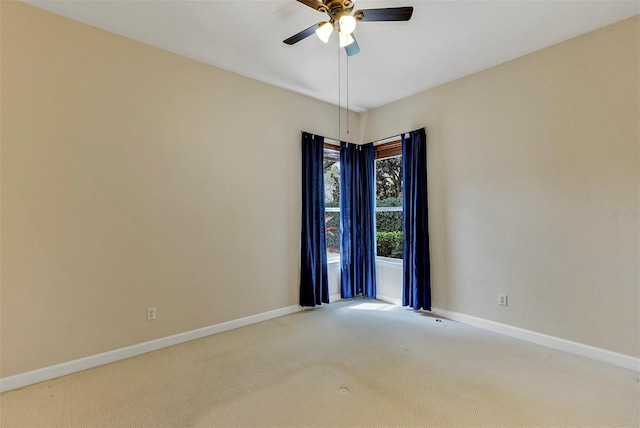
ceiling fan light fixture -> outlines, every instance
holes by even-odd
[[[333,26],[331,22],[327,22],[322,25],[316,29],[316,33],[319,38],[325,43],[328,43],[328,41],[333,31]]]
[[[352,34],[347,34],[341,31],[339,33],[339,46],[341,47],[345,47],[350,45],[356,40],[350,35]]]
[[[339,33],[339,45],[346,50],[348,57],[360,53],[360,47],[355,39],[354,32],[358,21],[367,22],[409,21],[413,15],[413,6],[364,9],[353,11],[355,0],[296,0],[300,3],[328,15],[329,21],[320,21],[282,41],[288,45],[293,45],[309,37],[315,32],[324,43],[328,43],[334,29]]]
[[[351,34],[355,30],[356,24],[356,19],[351,15],[343,15],[339,20],[340,27],[340,31],[347,34]]]

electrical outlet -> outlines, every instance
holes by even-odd
[[[507,295],[505,294],[499,294],[498,297],[498,301],[499,305],[506,306],[508,305],[507,299]]]
[[[156,318],[156,308],[154,307],[149,307],[151,308],[147,308],[147,320],[155,320]]]

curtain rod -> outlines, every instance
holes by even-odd
[[[399,137],[402,135],[409,133],[410,131],[409,132],[405,132],[394,135],[389,137],[383,138],[370,142],[368,143],[373,143],[373,144],[377,143],[394,138]],[[326,143],[330,144],[339,145],[340,145],[341,140],[329,137],[324,137]],[[421,128],[417,128],[416,130],[424,129],[425,131],[429,131],[428,127],[423,127]],[[301,131],[301,134],[308,133],[308,134],[317,135],[317,134],[310,133],[305,131]]]
[[[386,140],[390,140],[395,138],[400,137],[405,134],[407,134],[413,131],[408,131],[410,132],[404,132],[391,136],[384,138],[379,139],[371,142],[369,143],[373,143],[374,145],[377,143],[382,142]],[[423,129],[426,131],[428,131],[428,127],[422,127],[420,128],[415,129],[418,130]]]
[[[330,137],[321,136],[323,137],[325,141],[323,142],[330,144],[336,145],[339,146],[341,141],[341,140]],[[305,131],[301,131],[301,134],[307,133],[313,135],[319,135],[309,132]]]

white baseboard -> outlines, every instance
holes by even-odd
[[[376,299],[379,300],[396,305],[401,306],[402,304],[402,300],[379,294],[376,294]]]
[[[640,358],[618,353],[584,344],[516,327],[472,316],[433,307],[431,312],[444,318],[492,331],[529,342],[566,352],[582,356],[635,371],[640,371]]]
[[[341,294],[334,294],[329,296],[329,302],[332,303],[336,301],[342,300],[341,299]]]
[[[6,377],[0,379],[0,393],[106,364],[167,347],[252,324],[301,311],[300,305],[286,307],[222,323],[138,344],[39,369]],[[640,371],[640,359],[635,357],[519,328],[472,316],[437,308],[432,308],[432,313],[451,320],[478,327],[523,340],[607,363],[632,370]],[[399,300],[378,294],[377,299],[397,305],[402,304]],[[340,294],[330,295],[330,303],[341,299]]]
[[[0,392],[3,392],[59,377],[117,361],[207,336],[301,311],[301,306],[295,305],[278,309],[193,330],[114,350],[74,360],[6,377],[0,379]]]

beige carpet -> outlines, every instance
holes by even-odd
[[[527,343],[465,325],[375,301],[357,300],[340,302],[176,346],[0,395],[0,424],[1,428],[46,426],[119,427],[198,426],[241,427],[436,426],[551,426],[636,427],[640,425],[640,386],[638,373]]]

